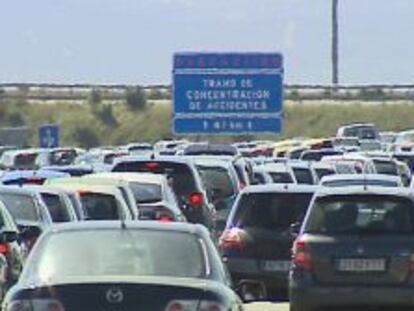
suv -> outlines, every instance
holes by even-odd
[[[292,264],[289,279],[291,310],[298,311],[313,311],[324,307],[330,310],[341,307],[352,311],[354,306],[374,307],[397,307],[399,311],[406,306],[410,311],[414,306],[412,295],[414,287],[414,201],[411,193],[404,188],[351,186],[336,188],[321,188],[315,195],[299,235],[294,243]]]
[[[282,294],[286,295],[288,270],[290,265],[291,248],[294,237],[291,233],[291,226],[301,222],[305,215],[316,186],[290,184],[292,185],[264,185],[247,187],[238,197],[233,207],[225,229],[219,240],[219,246],[224,260],[228,267],[236,286],[242,287],[247,283],[252,284],[256,283],[260,289],[248,295],[255,300],[272,298]],[[243,299],[248,300],[247,294]]]
[[[356,137],[360,140],[380,140],[380,136],[379,132],[377,128],[374,124],[366,123],[355,123],[357,124],[352,124],[340,127],[337,132],[337,133],[336,137],[340,138],[345,137]]]
[[[116,172],[142,172],[165,175],[167,178],[177,198],[180,208],[189,222],[202,224],[210,229],[214,229],[214,220],[215,210],[213,205],[209,202],[208,197],[201,178],[192,160],[181,157],[170,156],[166,157],[145,158],[139,157],[125,157],[118,160],[111,171]]]

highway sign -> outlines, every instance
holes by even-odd
[[[40,126],[38,131],[39,135],[39,146],[42,148],[54,148],[59,147],[60,143],[60,128],[58,125],[50,124],[48,125],[44,125]]]
[[[174,114],[173,131],[178,134],[237,134],[266,132],[277,133],[281,132],[282,126],[281,114],[283,109],[283,58],[279,53],[181,53],[174,56],[173,84],[174,88]]]
[[[261,116],[251,117],[225,116],[223,117],[193,117],[195,118],[177,117],[174,120],[173,129],[175,133],[186,134],[209,134],[207,135],[216,134],[229,134],[233,135],[237,134],[260,133],[279,133],[282,129],[282,120],[279,116],[271,117],[265,117]]]

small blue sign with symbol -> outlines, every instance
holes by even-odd
[[[174,132],[182,134],[232,134],[255,133],[279,133],[282,129],[282,119],[278,117],[202,117],[190,118],[182,117],[178,117],[174,119]]]
[[[39,127],[39,144],[40,148],[55,148],[59,147],[60,143],[60,127],[57,125],[52,125],[54,124],[50,125],[44,125]]]
[[[279,53],[179,53],[174,55],[173,83],[174,107],[173,131],[178,134],[222,134],[269,133],[280,133],[282,129],[283,91],[283,56]]]

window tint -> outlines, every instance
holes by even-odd
[[[408,199],[391,196],[381,195],[357,195],[349,196],[340,195],[318,199],[313,206],[311,213],[305,227],[305,232],[333,234],[410,234],[414,232],[414,209],[412,201]]]
[[[75,159],[77,155],[76,151],[74,150],[57,150],[59,151],[55,151],[50,154],[50,164],[53,165],[68,165],[72,163]]]
[[[254,173],[253,175],[255,180],[255,184],[266,184],[266,181],[264,176],[262,175],[264,174],[258,173]]]
[[[220,191],[219,198],[225,198],[233,196],[235,193],[234,185],[228,172],[225,168],[219,167],[197,166],[201,177],[205,187],[209,191],[214,192],[218,190]]]
[[[374,163],[376,171],[378,174],[393,175],[397,176],[398,174],[398,168],[395,162],[389,161],[373,160]]]
[[[47,207],[53,222],[67,222],[71,221],[69,213],[66,207],[62,202],[59,196],[54,194],[46,193],[42,193],[41,195],[42,199]]]
[[[37,153],[31,153],[27,154],[20,154],[15,157],[14,164],[15,167],[32,167],[35,165],[35,161],[38,155]]]
[[[0,194],[0,198],[3,202],[8,210],[15,220],[20,221],[18,220],[31,221],[40,221],[40,216],[38,210],[32,197],[27,195],[13,194],[4,193]]]
[[[157,184],[147,183],[130,182],[130,186],[134,194],[135,199],[137,203],[153,203],[157,202],[162,201],[162,199],[161,186]]]
[[[293,168],[293,171],[296,179],[299,184],[307,184],[311,185],[314,184],[313,177],[310,169],[302,168]]]
[[[335,173],[335,171],[331,169],[317,168],[316,167],[315,171],[319,179],[319,180],[323,178],[325,176],[334,175]]]
[[[285,172],[269,172],[270,177],[271,176],[273,183],[292,183],[294,182],[291,175],[289,173]]]
[[[291,224],[302,221],[306,213],[310,201],[312,197],[312,193],[281,193],[277,194],[267,193],[259,193],[257,194],[244,194],[240,200],[235,214],[232,220],[232,226],[268,229],[278,231],[284,231],[289,230]]]
[[[110,195],[103,194],[97,193],[90,193],[86,192],[81,194],[81,202],[88,219],[93,220],[117,220],[122,218],[119,214],[117,202],[114,196]]]
[[[89,277],[94,276],[163,276],[203,278],[206,274],[206,262],[200,242],[196,236],[185,233],[167,232],[148,230],[131,230],[97,230],[58,233],[43,241],[29,267],[25,270],[27,274],[24,278],[48,279],[55,280],[73,276]]]
[[[327,181],[323,183],[323,186],[329,187],[333,187],[354,186],[364,186],[362,185],[373,186],[394,187],[399,187],[399,184],[396,182],[384,180],[380,180],[368,179],[364,181],[364,180],[357,179],[357,180],[353,179],[349,179],[347,180],[341,180]]]

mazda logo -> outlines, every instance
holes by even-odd
[[[124,296],[123,291],[119,288],[110,288],[106,293],[106,300],[110,303],[120,303],[124,300]]]

